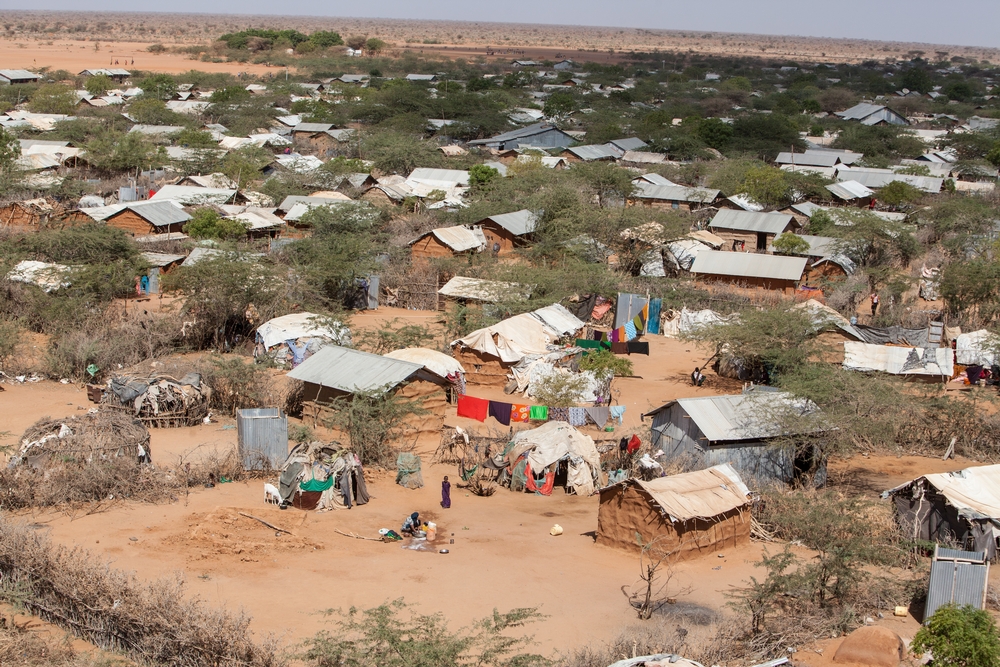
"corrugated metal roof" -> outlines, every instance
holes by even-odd
[[[647,173],[633,180],[633,184],[637,185],[637,186],[643,183],[660,186],[671,186],[684,187],[680,186],[661,175],[656,173]]]
[[[811,202],[806,201],[797,204],[793,204],[790,208],[795,211],[810,218],[818,211],[824,211],[828,209]]]
[[[126,209],[134,212],[155,227],[161,227],[191,221],[191,216],[174,200],[163,200],[155,201],[149,200],[147,201],[129,203],[108,217],[115,215]]]
[[[333,129],[335,125],[326,123],[299,123],[293,127],[292,132],[318,133]]]
[[[625,151],[622,157],[622,161],[627,162],[650,164],[663,163],[667,161],[667,155],[662,153],[635,151]]]
[[[162,267],[177,262],[183,261],[186,256],[152,252],[142,252],[140,254],[143,260],[147,262],[150,266],[157,267]]]
[[[642,416],[652,415],[677,403],[694,422],[710,442],[729,442],[771,438],[790,434],[783,432],[779,416],[785,414],[805,415],[818,412],[818,407],[806,399],[799,399],[785,392],[760,391],[746,394],[676,399]]]
[[[790,226],[797,226],[793,216],[789,214],[722,209],[714,217],[708,225],[709,229],[728,229],[778,235]]]
[[[37,80],[42,79],[40,75],[21,69],[0,69],[0,77],[10,80],[21,80],[26,79]]]
[[[469,145],[482,145],[494,143],[500,143],[511,140],[525,138],[551,131],[560,132],[566,135],[569,144],[574,141],[572,137],[549,123],[537,123],[521,128],[499,134],[487,139],[469,141]]]
[[[490,216],[483,221],[492,221],[507,231],[516,236],[520,236],[533,233],[537,227],[538,217],[535,213],[525,209],[514,212]]]
[[[569,152],[584,161],[607,160],[615,160],[619,158],[620,153],[606,145],[586,145],[582,146],[570,147],[565,150]]]
[[[277,209],[283,211],[288,211],[297,204],[307,204],[313,206],[319,206],[344,203],[352,201],[348,199],[328,197],[289,195],[280,203]]]
[[[848,201],[859,198],[864,198],[872,196],[874,192],[864,185],[855,180],[849,180],[831,184],[825,186],[832,194],[841,199]]]
[[[939,193],[943,184],[942,178],[898,174],[890,170],[849,168],[844,167],[837,170],[836,179],[841,182],[853,180],[869,188],[881,188],[894,181],[902,181],[928,193]]]
[[[868,103],[860,103],[842,112],[836,112],[836,115],[846,120],[862,120],[887,108],[885,106]]]
[[[701,203],[711,203],[717,198],[720,192],[719,190],[675,185],[656,185],[640,182],[636,184],[637,190],[633,197],[640,199],[649,199],[684,202]]]
[[[780,152],[775,161],[778,164],[791,164],[805,166],[830,167],[840,163],[840,157],[834,154],[812,153],[799,154],[788,152]]]
[[[224,204],[232,200],[236,193],[236,189],[214,188],[208,188],[196,186],[164,185],[150,199],[150,201],[173,200],[186,205]]]
[[[796,281],[800,280],[808,260],[804,257],[796,257],[760,254],[706,250],[699,253],[692,264],[691,273],[695,274]]]
[[[394,388],[422,369],[423,365],[337,346],[326,346],[306,360],[287,375],[290,378],[335,389],[349,393],[374,391],[384,387]]]
[[[825,257],[836,254],[841,240],[836,238],[830,237],[807,235],[797,235],[802,239],[806,241],[810,247],[808,254],[812,256]]]
[[[622,152],[633,151],[638,151],[649,146],[647,143],[636,137],[626,138],[613,140],[607,143],[617,148]]]

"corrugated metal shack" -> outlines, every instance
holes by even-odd
[[[687,470],[696,470],[726,463],[731,464],[744,479],[762,485],[777,481],[788,483],[805,476],[811,476],[814,486],[824,485],[826,477],[826,461],[817,447],[808,442],[829,428],[810,421],[794,427],[794,418],[819,413],[815,404],[783,392],[756,390],[745,394],[696,398],[684,398],[671,401],[643,415],[652,417],[652,447],[665,452],[664,461],[678,461]],[[790,438],[786,446],[777,442],[779,438]]]
[[[237,427],[239,456],[247,470],[276,470],[288,456],[288,442],[287,417],[280,408],[253,408],[237,410]]]

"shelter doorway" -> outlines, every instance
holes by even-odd
[[[759,231],[756,235],[756,248],[757,252],[766,252],[767,248],[767,234]]]

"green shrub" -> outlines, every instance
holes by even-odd
[[[1000,663],[1000,637],[994,620],[989,612],[968,606],[960,607],[948,605],[939,608],[916,634],[911,645],[911,650],[917,654],[929,650],[933,656],[931,664],[935,667],[997,667]]]

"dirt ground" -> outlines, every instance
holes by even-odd
[[[637,556],[595,544],[598,497],[581,498],[556,491],[550,498],[500,490],[485,499],[454,488],[452,509],[439,508],[441,478],[458,472],[451,466],[428,464],[439,439],[430,436],[417,444],[424,461],[425,488],[410,491],[395,484],[392,472],[370,473],[371,503],[348,511],[307,513],[292,509],[281,511],[263,501],[262,480],[195,489],[169,505],[119,504],[99,513],[37,512],[24,516],[61,543],[82,545],[111,559],[114,565],[153,578],[183,573],[192,594],[232,609],[244,608],[252,615],[255,632],[276,634],[290,644],[300,641],[324,627],[323,609],[355,606],[368,607],[401,597],[418,605],[422,612],[443,612],[455,628],[499,609],[538,605],[546,618],[532,628],[540,650],[555,652],[610,638],[635,619],[620,590],[638,578]],[[610,433],[589,429],[593,437],[617,440],[621,435],[646,432],[640,414],[673,398],[739,391],[741,385],[710,374],[702,388],[691,387],[688,375],[695,365],[704,366],[705,354],[688,343],[649,335],[651,356],[631,356],[637,377],[615,380],[618,402],[627,407],[623,424]],[[6,384],[0,402],[0,446],[14,444],[25,429],[41,417],[77,414],[90,407],[83,387],[49,380],[36,383]],[[750,577],[765,545],[756,545],[677,565],[676,586],[691,589],[678,603],[725,613],[726,592]],[[859,457],[831,463],[831,484],[874,497],[877,492],[923,473],[964,468],[969,462],[909,457]],[[219,416],[213,423],[184,428],[151,430],[153,460],[165,466],[236,446],[234,420]],[[337,532],[373,537],[381,527],[398,530],[403,518],[414,510],[439,524],[438,548],[448,548],[449,554],[417,552],[392,544],[355,539]],[[435,324],[438,313],[382,309],[352,318],[354,332],[397,317],[413,323]],[[491,419],[485,424],[457,417],[450,407],[445,422],[475,431],[504,429]],[[293,533],[284,536],[239,513],[253,514]],[[471,395],[502,399],[502,391],[470,387]],[[819,646],[825,653],[797,654],[809,665],[836,650]],[[888,619],[886,623],[902,623],[901,635],[913,637],[906,620]],[[557,522],[565,533],[553,538],[548,531]]]
[[[45,41],[0,39],[0,62],[4,63],[6,68],[18,68],[35,69],[48,66],[51,70],[65,70],[75,74],[86,69],[114,67],[175,74],[185,73],[191,70],[210,72],[246,73],[265,77],[285,70],[277,68],[247,63],[214,63],[191,59],[186,54],[166,53],[153,54],[147,51],[148,43],[124,41],[98,42],[65,39]],[[117,65],[111,62],[118,59]]]

